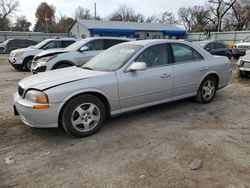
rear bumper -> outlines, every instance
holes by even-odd
[[[19,116],[20,120],[27,125],[31,127],[42,128],[53,128],[58,127],[58,111],[60,103],[53,104],[49,104],[49,109],[43,109],[37,110],[39,109],[33,109],[33,105],[36,103],[33,103],[24,99],[17,94],[19,93],[15,93],[14,96],[14,114]]]

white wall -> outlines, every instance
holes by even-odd
[[[85,38],[90,37],[90,33],[88,29],[81,24],[77,22],[75,22],[75,23],[70,30],[70,35],[75,36],[77,38]]]

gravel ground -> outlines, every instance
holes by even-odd
[[[230,85],[218,92],[216,97],[212,103],[204,105],[187,100],[157,106],[107,120],[100,132],[90,137],[79,139],[70,137],[61,129],[36,129],[25,126],[18,118],[13,116],[12,101],[12,96],[16,89],[18,81],[31,73],[15,71],[7,62],[6,56],[0,54],[0,187],[108,187],[202,187],[222,187],[233,188],[250,187],[250,79],[239,79],[234,76]],[[196,170],[191,170],[190,165],[193,160],[197,162],[202,161],[202,167]],[[5,159],[10,157],[11,164],[6,164]]]

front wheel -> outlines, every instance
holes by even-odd
[[[106,109],[104,103],[98,98],[92,95],[89,95],[85,94],[76,97],[70,100],[66,105],[62,112],[61,117],[61,122],[63,127],[67,133],[73,136],[78,137],[84,137],[89,136],[97,132],[101,127],[106,117]]]
[[[26,58],[24,61],[23,66],[25,70],[30,71],[31,69],[31,68],[33,57],[28,57],[30,58]]]
[[[200,103],[210,103],[213,99],[215,96],[217,89],[217,82],[215,78],[211,76],[207,76],[202,82],[197,92],[197,94],[195,98],[196,101]]]

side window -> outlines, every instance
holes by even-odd
[[[103,46],[103,40],[96,40],[89,42],[86,46],[88,47],[88,51],[92,51],[103,50],[104,49]]]
[[[50,42],[46,44],[43,48],[44,49],[50,49],[57,48],[57,41],[50,41]]]
[[[215,49],[219,49],[228,48],[223,44],[219,43],[215,43]]]
[[[127,41],[121,40],[115,40],[109,39],[105,39],[104,42],[104,48],[105,50],[117,44],[122,43]]]
[[[75,42],[76,41],[67,40],[65,41],[60,41],[60,48],[65,48]]]
[[[214,43],[210,43],[205,47],[205,51],[207,49],[213,50],[214,48]]]
[[[167,46],[166,44],[159,44],[161,45],[157,45],[150,47],[143,52],[136,58],[135,62],[142,62],[146,63],[147,67],[152,67],[156,66],[165,65],[169,63],[168,53]]]
[[[189,46],[188,45],[180,44],[171,44],[172,48],[175,61],[175,63],[181,62],[185,62],[195,60],[199,60],[204,59],[198,52]]]

